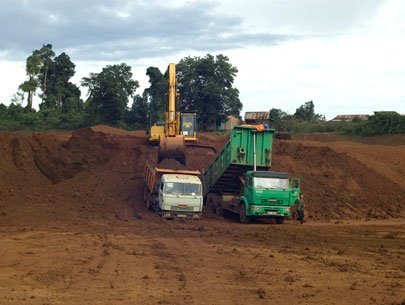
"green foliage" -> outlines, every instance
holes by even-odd
[[[68,80],[75,74],[75,65],[66,53],[56,56],[51,44],[45,44],[41,49],[33,51],[26,61],[26,71],[27,79],[20,85],[9,106],[0,104],[0,130],[11,130],[28,129],[33,130],[56,129],[74,129],[101,123],[125,128],[142,129],[157,121],[163,121],[167,103],[167,92],[168,80],[167,71],[163,74],[155,67],[149,67],[146,72],[149,77],[150,86],[140,95],[135,95],[131,109],[126,106],[138,87],[138,82],[132,79],[131,67],[125,64],[107,66],[99,73],[91,73],[89,77],[83,78],[82,85],[89,88],[89,96],[85,104],[80,97],[81,93],[79,88]],[[237,68],[231,65],[228,58],[223,55],[213,56],[209,54],[204,57],[184,57],[177,66],[177,77],[179,94],[179,111],[196,111],[198,123],[202,129],[209,129],[221,122],[229,115],[239,116],[242,106],[237,89],[233,87],[234,78],[238,72]],[[293,115],[276,108],[270,110],[270,126],[278,131],[295,133],[304,132],[336,132],[347,134],[365,136],[384,134],[405,133],[405,117],[393,112],[377,112],[366,121],[356,119],[351,122],[325,123],[325,116],[316,113],[313,101],[308,101],[296,109]],[[33,98],[39,88],[41,101],[39,112],[32,108]]]
[[[33,51],[32,55],[35,59],[34,64],[35,62],[35,66],[33,69],[36,73],[36,77],[38,81],[40,90],[41,89],[42,93],[40,96],[44,103],[49,104],[49,101],[47,101],[47,96],[49,87],[49,78],[50,70],[53,69],[54,63],[53,59],[55,55],[54,51],[52,50],[53,46],[50,44],[46,44],[48,45],[43,45],[41,49]]]
[[[81,93],[78,87],[68,80],[74,75],[75,66],[70,60],[69,56],[63,53],[56,57],[51,44],[44,45],[40,50],[33,51],[26,61],[26,72],[28,79],[19,86],[19,90],[14,96],[9,107],[1,106],[1,115],[0,130],[11,130],[26,129],[33,130],[56,129],[76,129],[84,124],[83,108],[83,103],[80,97]],[[40,111],[36,111],[32,106],[33,97],[38,89],[42,91],[41,98]],[[27,102],[26,108],[22,107],[26,96]]]
[[[12,130],[31,129],[30,127],[35,130],[39,129],[41,124],[40,120],[36,111],[29,110],[20,106],[22,105],[12,103],[8,107],[2,104],[0,106],[0,130]]]
[[[97,124],[101,123],[116,126],[121,122],[122,122],[126,113],[129,97],[133,96],[135,91],[139,86],[138,82],[133,80],[132,77],[131,67],[123,63],[116,65],[109,65],[101,70],[103,71],[99,73],[91,73],[89,77],[82,78],[82,85],[89,88],[89,97],[86,103],[86,110],[88,121],[92,124]]]
[[[34,109],[28,109],[16,104],[10,104],[8,107],[0,103],[0,130],[39,130],[62,129],[71,130],[83,127],[84,118],[83,114],[75,112],[63,113],[59,110],[47,108],[37,111]]]
[[[33,51],[26,61],[26,69],[27,79],[19,87],[19,91],[14,95],[10,106],[0,105],[0,130],[6,130],[29,129],[33,130],[54,129],[73,129],[99,123],[103,123],[118,126],[125,126],[124,120],[128,115],[127,103],[129,98],[138,86],[138,82],[132,80],[131,68],[125,64],[109,66],[103,69],[101,73],[96,74],[92,73],[89,78],[84,78],[82,83],[89,88],[89,98],[85,106],[80,97],[81,93],[79,88],[68,80],[75,74],[75,65],[66,53],[56,56],[51,44],[45,44],[41,49]],[[41,101],[38,112],[32,108],[33,97],[39,88]],[[27,107],[21,107],[26,98]],[[143,127],[145,121],[139,121]],[[145,120],[146,116],[141,118]]]
[[[153,124],[159,121],[164,121],[164,114],[166,110],[168,85],[168,78],[167,71],[164,76],[157,67],[148,67],[146,73],[149,77],[149,81],[150,85],[144,92],[145,98],[149,101],[150,105],[149,104],[150,109],[149,113],[150,117],[150,122]]]
[[[125,122],[127,126],[133,129],[146,129],[149,124],[149,104],[147,100],[147,96],[145,93],[143,96],[135,95],[132,106],[128,112],[126,117]]]
[[[198,124],[203,130],[214,126],[225,120],[228,115],[232,115],[239,117],[242,104],[239,99],[239,93],[237,89],[232,87],[235,75],[239,71],[229,63],[229,59],[223,55],[213,56],[209,54],[205,57],[188,57],[181,59],[176,68],[177,72],[177,88],[179,92],[178,109],[180,111],[196,112]],[[167,105],[168,79],[168,70],[163,75],[157,67],[149,67],[146,74],[149,76],[150,87],[145,90],[146,99],[149,103],[149,107],[150,121],[152,124],[158,121],[163,121]]]
[[[368,121],[364,125],[361,131],[362,135],[371,135],[390,134],[394,134],[405,133],[405,116],[402,116],[395,112],[377,112],[372,116],[370,116]]]
[[[325,116],[318,114],[315,113],[315,107],[313,101],[309,101],[302,105],[296,109],[294,116],[298,121],[302,122],[321,121],[325,121]]]
[[[233,87],[234,78],[238,72],[237,68],[231,65],[228,58],[221,54],[214,57],[209,54],[204,57],[187,57],[182,59],[177,66],[177,72],[178,87],[180,94],[180,107],[181,111],[195,111],[197,114],[197,121],[200,128],[207,129],[225,120],[227,116],[232,115],[239,117],[242,104],[239,99],[239,91]]]
[[[289,116],[288,113],[287,113],[280,109],[275,108],[271,108],[270,111],[269,115],[270,121],[269,123],[270,127],[275,129],[277,130],[281,130],[286,128],[283,125],[283,124]]]
[[[64,113],[70,112],[69,106],[76,108],[83,108],[82,102],[80,98],[81,93],[78,87],[68,80],[75,74],[75,66],[66,53],[63,53],[54,58],[46,58],[46,62],[42,66],[48,65],[46,70],[41,73],[46,73],[46,75],[40,74],[40,78],[45,82],[42,83],[43,95],[42,93],[43,103],[39,106],[42,108],[47,108],[59,110]]]
[[[371,136],[385,134],[400,134],[405,133],[405,116],[399,114],[394,112],[377,112],[366,121],[356,119],[350,122],[326,122],[318,120],[313,120],[309,122],[305,122],[299,121],[296,117],[296,115],[292,116],[279,109],[270,109],[270,126],[281,132],[300,133],[310,133],[335,132],[346,135],[365,136]]]
[[[347,135],[368,136],[380,135],[385,134],[401,134],[405,133],[405,116],[399,114],[394,112],[377,112],[373,115],[366,121],[354,120],[351,122],[343,122],[339,124],[335,124],[335,130],[340,133]]]

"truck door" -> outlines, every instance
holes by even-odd
[[[248,205],[252,204],[253,200],[253,191],[252,189],[253,185],[253,181],[252,177],[248,176],[246,177],[245,178],[245,190],[244,195],[248,202],[247,203]]]
[[[296,178],[292,178],[290,184],[291,188],[298,189],[300,188],[300,179]]]
[[[163,182],[160,182],[159,185],[158,198],[158,202],[155,204],[161,208],[163,208],[163,189],[164,185]]]

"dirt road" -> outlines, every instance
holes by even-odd
[[[309,218],[303,226],[291,220],[282,225],[269,223],[239,224],[234,218],[222,219],[206,211],[202,221],[166,221],[146,210],[142,201],[142,170],[147,158],[154,153],[154,148],[149,146],[144,135],[99,127],[92,130],[81,130],[72,135],[63,133],[23,135],[0,134],[0,150],[3,157],[0,162],[0,304],[234,304],[376,304],[397,305],[405,303],[405,228],[403,191],[385,169],[382,173],[367,166],[359,154],[356,159],[350,152],[295,141],[276,144],[274,166],[302,177],[304,190],[308,194]],[[203,168],[214,156],[209,151],[202,153],[189,149],[188,154],[191,168]],[[220,147],[225,139],[204,134],[204,141]],[[390,147],[385,147],[385,153],[390,155]],[[402,168],[394,175],[404,175]],[[349,178],[346,174],[348,165],[351,170]]]
[[[0,304],[7,304],[347,304],[404,304],[404,293],[404,221],[317,223],[306,223],[302,226],[296,223],[289,222],[284,225],[265,224],[241,225],[231,220],[222,220],[215,217],[193,222],[163,221],[154,215],[122,223],[114,222],[109,225],[69,227],[61,226],[45,229],[17,227],[2,228],[0,242],[1,271],[0,280]]]

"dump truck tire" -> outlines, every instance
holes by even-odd
[[[220,216],[222,217],[224,212],[222,207],[221,206],[217,201],[215,204],[215,211],[216,215]]]
[[[241,204],[239,214],[240,223],[245,224],[251,223],[250,222],[250,217],[246,215],[246,209],[245,204]]]
[[[275,219],[276,224],[283,224],[284,222],[285,217],[283,216],[277,216]]]

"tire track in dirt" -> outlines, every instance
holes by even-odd
[[[152,254],[156,256],[155,267],[157,271],[159,280],[163,281],[162,287],[170,287],[169,294],[162,300],[160,304],[178,304],[193,305],[194,303],[193,298],[188,289],[187,278],[185,275],[184,262],[186,266],[190,263],[189,262],[184,252],[178,251],[173,251],[172,243],[169,247],[167,240],[158,240],[154,239],[150,246]],[[174,291],[177,291],[177,296],[173,296]],[[178,296],[182,296],[180,301]]]

